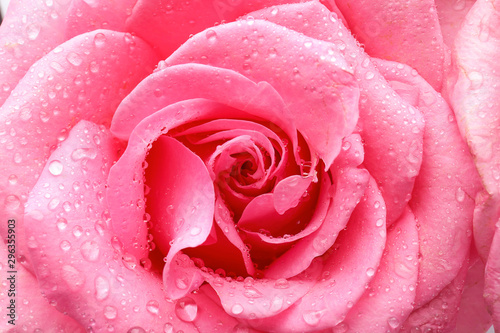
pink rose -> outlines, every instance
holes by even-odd
[[[258,0],[170,1],[26,0],[13,3],[0,29],[1,143],[0,185],[3,245],[0,270],[7,292],[1,293],[2,331],[93,332],[484,332],[494,323],[500,330],[499,283],[500,232],[495,232],[500,214],[500,169],[498,133],[499,73],[495,55],[500,53],[499,14],[495,1],[365,1],[286,1]]]

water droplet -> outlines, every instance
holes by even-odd
[[[104,311],[104,315],[106,319],[112,320],[116,318],[117,316],[117,310],[115,307],[111,306],[105,306]]]
[[[83,228],[80,226],[78,225],[73,228],[73,235],[77,238],[79,238],[83,233]]]
[[[64,73],[65,70],[64,67],[59,64],[60,63],[55,62],[51,62],[50,65],[50,67],[54,69],[55,71],[56,69],[56,72],[60,73]]]
[[[5,208],[8,210],[15,210],[19,208],[21,204],[20,198],[15,195],[9,195],[5,198],[4,203],[5,201]]]
[[[33,40],[37,39],[38,36],[41,30],[40,26],[39,26],[35,24],[30,24],[26,26],[26,30],[25,30],[28,37],[28,39]]]
[[[81,57],[81,56],[74,52],[69,52],[66,57],[67,61],[74,66],[79,66],[82,64],[83,60]]]
[[[62,267],[61,276],[62,278],[68,285],[73,291],[79,290],[83,285],[85,281],[85,276],[79,271],[74,267],[69,265],[65,265]]]
[[[15,175],[13,174],[9,176],[9,184],[14,185],[17,183],[18,179],[19,178]]]
[[[198,227],[194,227],[190,229],[190,235],[192,236],[196,236],[200,234],[202,229]]]
[[[246,19],[246,23],[250,26],[252,26],[254,24],[255,20],[253,16],[247,16]]]
[[[456,200],[459,202],[463,202],[465,198],[465,193],[462,189],[461,187],[458,187],[456,191]]]
[[[400,324],[398,319],[394,317],[390,317],[387,321],[388,324],[391,328],[396,329]]]
[[[71,155],[71,158],[76,161],[86,158],[87,159],[95,159],[97,155],[97,153],[95,149],[89,148],[78,148],[74,150]]]
[[[123,245],[119,238],[117,236],[113,236],[111,239],[111,244],[113,248],[116,251],[120,253],[121,253],[123,249]]]
[[[125,267],[131,270],[133,270],[135,269],[137,265],[137,261],[135,257],[131,254],[127,253],[122,256],[122,261]]]
[[[270,309],[271,312],[276,312],[280,311],[283,307],[284,299],[282,296],[278,295],[274,297],[271,302]]]
[[[276,280],[274,284],[274,288],[279,289],[285,289],[289,288],[289,281],[284,278],[280,278]]]
[[[189,285],[189,280],[185,277],[180,277],[182,278],[177,278],[175,282],[177,288],[183,290],[187,289]]]
[[[62,230],[66,229],[67,225],[67,220],[64,218],[60,218],[56,221],[56,225],[59,230],[60,231],[64,231]]]
[[[217,34],[214,30],[210,29],[206,31],[205,35],[207,39],[210,43],[215,43],[217,40]]]
[[[99,246],[97,242],[91,240],[87,240],[81,244],[80,251],[84,259],[91,262],[97,261],[99,257]]]
[[[157,315],[159,314],[159,304],[158,302],[154,300],[150,300],[146,305],[146,310],[152,314]]]
[[[183,321],[187,322],[191,322],[195,320],[197,315],[198,307],[196,303],[192,298],[188,297],[184,297],[177,301],[177,302],[175,306],[175,312],[178,318]]]
[[[231,311],[234,315],[238,315],[242,313],[244,310],[243,306],[240,304],[237,303],[232,306]]]
[[[368,70],[365,74],[365,78],[368,80],[370,80],[374,78],[375,74],[373,72],[369,71]]]
[[[90,64],[90,71],[95,74],[99,72],[99,65],[96,61],[92,61]]]
[[[471,89],[475,90],[481,87],[483,82],[483,76],[480,72],[474,71],[473,71],[468,74],[469,81],[470,79],[471,83]]]
[[[172,324],[168,323],[165,323],[163,329],[163,333],[172,333],[174,332],[174,328]]]
[[[48,171],[52,174],[52,175],[57,176],[61,174],[63,170],[63,165],[60,161],[56,160],[54,160],[49,163]]]
[[[146,330],[141,327],[135,326],[137,327],[133,327],[128,330],[127,333],[147,333]]]
[[[318,325],[321,319],[324,314],[325,310],[319,311],[311,310],[313,311],[307,311],[304,313],[303,314],[303,319],[307,324],[311,326],[315,326]]]
[[[376,271],[372,268],[368,268],[366,271],[367,276],[371,277],[374,276],[375,272]]]
[[[263,296],[263,295],[260,291],[253,287],[246,287],[244,292],[244,296],[248,298],[259,298]]]
[[[380,202],[378,201],[377,200],[374,204],[374,208],[377,209],[380,207]]]
[[[106,43],[107,38],[106,37],[103,33],[97,33],[94,37],[94,45],[99,48],[104,46]]]
[[[71,249],[71,245],[69,241],[65,240],[64,240],[60,242],[60,248],[65,252]]]
[[[105,299],[108,297],[110,289],[110,285],[108,279],[104,277],[100,276],[97,276],[94,281],[95,291],[95,295],[96,299],[100,301]]]
[[[57,208],[60,202],[61,201],[57,198],[53,198],[53,199],[49,201],[48,206],[47,204],[48,209],[53,211],[54,210]]]
[[[307,48],[311,48],[313,44],[311,40],[307,40],[304,42],[304,46]]]

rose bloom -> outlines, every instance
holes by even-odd
[[[1,332],[486,332],[493,324],[500,331],[500,235],[499,229],[500,151],[500,2],[496,0],[355,0],[296,1],[282,0],[121,0],[13,0],[0,30],[0,205],[2,242],[1,259]]]

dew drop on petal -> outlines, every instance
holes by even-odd
[[[83,61],[82,57],[78,54],[74,52],[69,52],[66,57],[67,61],[72,65],[76,67],[80,66],[81,65]]]
[[[198,309],[198,307],[196,303],[192,298],[188,297],[184,297],[177,301],[176,305],[175,306],[175,313],[180,320],[187,322],[191,322],[195,320],[197,315]]]
[[[201,232],[201,228],[199,227],[194,227],[190,229],[190,235],[192,236],[196,236],[200,234]]]
[[[210,43],[215,43],[217,40],[217,34],[214,30],[210,29],[208,30],[207,30],[205,34],[207,39]]]
[[[146,305],[146,310],[152,314],[157,315],[159,314],[159,304],[158,302],[154,300],[150,300]]]
[[[60,161],[56,160],[54,160],[49,163],[48,171],[52,174],[52,175],[57,176],[61,174],[63,170],[63,165]]]
[[[20,207],[21,203],[21,202],[18,196],[14,195],[8,195],[5,199],[5,208],[8,210],[15,210]]]
[[[97,33],[94,37],[94,45],[99,48],[104,46],[106,43],[106,36],[102,33]]]
[[[238,315],[242,313],[244,310],[243,306],[240,304],[237,303],[232,306],[231,311],[234,315]]]
[[[146,333],[146,330],[141,327],[135,326],[137,327],[133,327],[128,330],[127,333]]]
[[[64,240],[60,242],[60,248],[65,252],[66,252],[71,249],[71,245],[69,241],[65,240]]]
[[[83,242],[80,248],[81,253],[84,259],[90,262],[92,262],[97,261],[97,260],[99,256],[99,246],[97,242],[89,240],[88,240],[84,242]]]
[[[324,311],[317,311],[313,310],[311,311],[307,311],[304,313],[303,314],[303,319],[307,324],[311,326],[315,326],[318,325],[324,313]]]
[[[56,225],[59,230],[60,231],[64,231],[62,230],[66,229],[67,225],[68,224],[66,219],[64,218],[59,218],[56,223]]]
[[[459,202],[463,202],[465,199],[465,193],[461,187],[458,187],[456,191],[456,196],[455,196],[457,201]]]
[[[289,288],[289,284],[288,280],[287,280],[283,278],[280,278],[276,280],[274,284],[274,288],[279,289],[285,289]]]
[[[74,267],[69,265],[65,265],[62,267],[61,276],[62,278],[68,285],[73,291],[79,290],[84,284],[85,280],[85,276],[79,271]]]
[[[104,277],[100,276],[99,276],[94,279],[95,295],[96,299],[100,301],[105,299],[108,297],[110,289],[110,285],[108,279]]]
[[[365,78],[368,80],[370,80],[374,78],[375,74],[373,72],[369,71],[365,73]]]
[[[170,323],[165,323],[163,329],[163,333],[172,333],[174,332],[174,328],[172,324]]]
[[[397,318],[393,317],[390,317],[387,321],[388,324],[391,328],[396,329],[400,324]]]
[[[110,320],[115,319],[117,316],[117,309],[113,306],[105,306],[104,311],[104,317]]]
[[[376,271],[372,268],[368,268],[366,271],[367,276],[371,277],[374,276],[375,272]]]

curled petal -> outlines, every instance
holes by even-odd
[[[415,180],[422,161],[422,147],[424,122],[421,113],[401,97],[401,88],[396,95],[393,87],[380,75],[367,54],[360,48],[348,29],[342,24],[340,19],[317,1],[312,1],[299,4],[280,6],[259,11],[252,14],[257,18],[262,18],[305,34],[310,37],[329,42],[332,48],[342,54],[352,67],[359,86],[361,95],[359,104],[360,118],[358,123],[364,142],[365,157],[364,164],[376,180],[378,185],[382,192],[387,206],[387,224],[389,225],[401,215],[409,201]],[[323,22],[324,25],[305,24],[296,17],[301,17],[307,22]],[[410,96],[416,97],[416,93],[413,89],[406,89]],[[342,36],[341,40],[336,36]],[[402,87],[407,88],[407,84]]]
[[[59,311],[66,313],[86,328],[92,325],[103,328],[111,326],[117,331],[126,332],[133,327],[141,327],[145,330],[161,331],[166,321],[178,329],[189,331],[193,329],[193,325],[176,316],[176,305],[166,301],[162,294],[162,284],[160,278],[138,265],[138,259],[113,245],[113,235],[108,228],[108,217],[104,193],[109,168],[116,159],[120,148],[109,132],[90,122],[82,121],[73,128],[67,139],[51,156],[28,200],[25,219],[28,244],[41,290]],[[126,304],[120,304],[123,298],[127,299]]]
[[[343,56],[327,43],[310,38],[296,32],[265,21],[251,19],[222,25],[209,29],[196,35],[185,43],[166,60],[168,66],[185,63],[201,63],[224,68],[228,68],[241,73],[256,82],[267,81],[273,86],[283,99],[297,128],[308,143],[313,154],[324,160],[326,169],[328,169],[339,152],[342,138],[353,131],[358,118],[358,106],[359,90],[351,71]],[[242,43],[228,43],[224,40],[241,40]],[[296,64],[294,68],[288,68],[290,63]],[[249,54],[255,54],[249,58]]]

